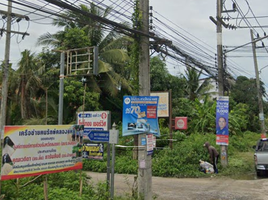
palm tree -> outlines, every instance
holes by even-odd
[[[75,48],[81,48],[91,46],[99,46],[98,64],[99,76],[87,76],[87,87],[93,92],[98,92],[101,96],[99,102],[104,107],[101,109],[112,110],[114,114],[116,112],[121,112],[122,98],[123,94],[131,94],[133,90],[133,86],[126,80],[129,80],[131,76],[131,71],[128,64],[129,60],[128,52],[129,44],[133,41],[128,37],[123,37],[114,30],[115,29],[108,30],[100,23],[82,14],[71,11],[67,11],[63,14],[63,18],[59,17],[52,23],[56,26],[63,28],[63,30],[55,34],[50,34],[48,33],[41,36],[38,40],[38,45],[49,45],[62,50],[73,49],[75,44]],[[94,14],[103,17],[107,17],[110,12],[110,8],[101,11],[97,6],[91,3],[89,7],[84,5],[80,5],[80,9],[86,12]]]
[[[100,23],[82,14],[71,11],[67,11],[63,14],[63,18],[60,17],[54,20],[53,24],[64,29],[55,34],[46,33],[38,39],[38,45],[49,45],[55,48],[65,50],[76,48],[81,48],[91,46],[99,46],[98,64],[99,76],[87,76],[87,88],[94,92],[98,92],[101,96],[99,99],[100,103],[104,107],[101,109],[113,110],[113,114],[115,109],[121,111],[122,100],[121,96],[125,94],[131,94],[133,88],[127,80],[131,77],[131,71],[128,67],[129,57],[128,52],[129,44],[133,41],[128,37],[123,37],[114,30],[115,29],[108,30]],[[92,3],[91,3],[89,7],[85,5],[80,5],[80,9],[86,12],[94,14],[106,18],[110,12],[110,8],[102,10]]]
[[[187,67],[187,71],[186,69],[185,74],[184,78],[186,82],[185,92],[189,100],[194,101],[197,97],[198,99],[202,99],[206,96],[208,96],[215,92],[209,92],[209,91],[212,87],[209,82],[209,79],[204,79],[202,83],[200,80],[200,77],[202,73],[202,71],[197,72],[197,70],[191,67]]]
[[[53,25],[63,28],[65,29],[55,34],[47,33],[39,37],[37,45],[51,45],[55,48],[61,49],[65,49],[65,50],[74,48],[74,43],[76,48],[80,48],[88,46],[99,46],[99,70],[100,76],[97,81],[97,84],[92,83],[97,80],[90,78],[90,82],[96,91],[102,91],[108,93],[113,96],[116,96],[118,92],[118,88],[125,88],[130,92],[132,89],[124,77],[129,78],[130,72],[126,67],[129,60],[127,49],[131,41],[130,37],[123,37],[114,30],[107,31],[102,24],[82,14],[71,11],[67,11],[63,14],[63,18],[59,17],[53,21]],[[82,11],[97,15],[105,18],[110,14],[110,8],[102,10],[92,3],[90,3],[90,8],[83,4],[79,6]],[[70,35],[80,39],[70,43],[70,38],[66,38]],[[76,30],[76,34],[69,34],[75,30]],[[81,41],[81,37],[85,39]],[[77,37],[78,33],[80,37]]]
[[[20,103],[21,117],[22,119],[26,119],[30,117],[35,111],[33,106],[31,106],[31,99],[35,99],[37,90],[39,89],[42,83],[36,72],[38,68],[37,62],[34,56],[29,50],[26,50],[21,53],[22,57],[19,63],[19,67],[17,71],[16,70],[17,84],[17,88],[18,88],[16,93],[20,98]]]

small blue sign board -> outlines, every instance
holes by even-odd
[[[142,146],[146,145],[146,138],[141,138],[141,145],[144,145]]]
[[[87,134],[90,140],[94,142],[109,142],[109,131],[97,130],[87,130],[88,132],[88,134]]]
[[[92,118],[93,117],[91,113],[79,113],[78,116],[80,118]]]

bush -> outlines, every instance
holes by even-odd
[[[173,150],[165,149],[160,152],[156,155],[154,155],[153,162],[153,175],[157,176],[186,177],[193,177],[202,176],[205,175],[199,172],[199,161],[200,159],[208,161],[208,157],[207,150],[202,146],[207,140],[214,146],[212,141],[214,137],[214,144],[215,142],[215,135],[209,134],[207,135],[193,134],[187,137],[187,138],[183,136],[184,139],[179,141],[173,145]],[[169,167],[162,167],[167,166]]]
[[[207,141],[216,148],[220,154],[220,146],[216,144],[216,139],[215,134],[203,134],[193,133],[188,136],[178,131],[173,134],[173,139],[177,140],[173,142],[173,149],[169,149],[169,142],[166,142],[169,137],[167,134],[159,138],[164,140],[157,140],[157,147],[160,142],[161,148],[155,149],[152,158],[152,172],[153,176],[172,177],[198,177],[207,176],[207,175],[199,171],[199,159],[210,162],[209,155],[206,148],[202,145]],[[240,170],[242,172],[251,172],[255,169],[252,167],[253,157],[243,157],[241,153],[248,153],[253,155],[253,146],[259,138],[259,134],[254,133],[247,131],[240,136],[238,135],[229,136],[228,156],[229,164],[227,168],[223,168],[220,163],[222,162],[219,160],[218,166],[223,175],[230,175],[234,171]],[[125,150],[125,153],[116,154],[115,173],[137,174],[138,169],[137,160],[132,160],[132,149]],[[99,172],[107,172],[106,160],[102,162],[90,160],[84,162],[84,170]],[[166,141],[165,146],[163,141]]]

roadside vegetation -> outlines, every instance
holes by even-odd
[[[205,174],[199,171],[199,159],[210,162],[207,150],[202,145],[208,140],[220,153],[220,147],[215,144],[215,134],[192,134],[188,136],[183,133],[178,131],[173,134],[173,145],[172,143],[173,148],[171,150],[166,139],[170,136],[162,137],[163,141],[157,139],[157,149],[155,149],[152,158],[152,170],[153,176],[185,178],[186,177],[210,177],[212,174]],[[234,178],[244,178],[248,176],[254,177],[253,176],[255,172],[253,155],[254,153],[253,147],[260,136],[260,134],[247,131],[241,137],[235,136],[230,137],[230,144],[228,147],[228,167],[222,167],[219,160],[219,173],[215,176],[226,176]],[[130,174],[137,174],[138,168],[137,160],[132,160],[133,153],[133,149],[117,147],[116,152],[115,173]],[[106,172],[107,169],[105,157],[103,161],[85,160],[83,169],[86,171],[102,172]],[[125,144],[124,140],[121,144]]]
[[[254,176],[255,173],[252,147],[260,136],[258,133],[248,132],[243,133],[243,137],[237,136],[230,137],[230,144],[228,148],[228,166],[224,168],[219,164],[219,174],[206,174],[199,171],[199,159],[208,160],[208,154],[206,150],[203,146],[204,142],[208,141],[212,144],[219,150],[219,146],[215,146],[215,135],[211,134],[192,134],[188,136],[179,131],[174,133],[173,138],[177,141],[173,141],[173,146],[172,151],[169,147],[169,143],[164,139],[169,137],[163,135],[157,144],[158,149],[154,151],[152,158],[152,170],[153,176],[185,178],[208,177],[215,176],[216,178],[227,177],[237,179],[247,179]],[[44,199],[44,179],[47,178],[48,182],[48,200],[67,200],[71,199],[78,200],[85,200],[89,198],[92,200],[107,200],[109,197],[109,192],[107,192],[107,184],[103,182],[93,184],[90,177],[86,175],[85,171],[89,171],[107,173],[106,153],[103,161],[91,160],[83,160],[83,171],[80,177],[80,171],[72,171],[46,175],[38,177],[32,177],[13,180],[2,181],[2,194],[5,194],[5,199],[11,199],[22,200],[27,199],[31,200]],[[132,159],[133,153],[132,149],[116,148],[116,152],[115,173],[130,174],[137,174],[138,170],[137,160]],[[127,194],[120,196],[115,196],[115,200],[124,200],[137,199],[135,195],[135,188],[133,188],[133,195]],[[80,188],[80,180],[81,176],[83,181],[83,191],[81,197],[79,192]],[[120,137],[120,143],[125,144],[130,138]],[[128,142],[131,146],[132,141]]]

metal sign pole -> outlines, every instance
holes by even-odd
[[[112,200],[114,197],[114,176],[115,160],[115,144],[119,143],[118,142],[119,131],[117,130],[116,129],[116,124],[114,123],[112,127],[112,130],[109,131],[110,136],[109,139],[109,143],[112,144],[112,157],[111,174],[111,181],[110,196]]]

